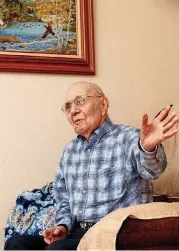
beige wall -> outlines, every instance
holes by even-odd
[[[3,227],[6,222],[8,212],[17,195],[24,190],[39,187],[52,180],[55,174],[63,147],[74,135],[72,131],[60,109],[65,91],[71,83],[81,80],[93,81],[100,85],[108,96],[111,104],[110,115],[114,122],[129,124],[139,127],[142,113],[147,111],[151,117],[167,104],[173,103],[179,99],[179,0],[94,0],[95,37],[97,74],[93,76],[74,76],[35,74],[0,73],[0,132],[1,136],[0,145],[0,180],[1,188],[0,225],[0,246],[3,238]]]

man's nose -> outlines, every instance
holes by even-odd
[[[73,115],[79,112],[79,109],[74,102],[73,104],[72,102],[71,109],[70,113]]]

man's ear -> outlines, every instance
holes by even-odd
[[[108,109],[109,105],[108,99],[106,97],[102,97],[101,103],[101,107],[102,113],[103,116],[107,114]]]

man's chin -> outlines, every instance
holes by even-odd
[[[80,127],[74,127],[75,132],[80,135],[84,135],[86,130],[85,129],[84,127],[78,128]]]

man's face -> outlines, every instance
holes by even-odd
[[[89,87],[83,84],[78,84],[72,86],[67,93],[65,99],[65,103],[74,100],[76,97],[81,96],[93,96],[91,97],[87,97],[87,98],[86,102],[82,105],[79,106],[73,103],[72,103],[70,112],[66,113],[67,118],[73,127],[76,133],[81,135],[89,139],[89,138],[93,131],[99,127],[102,123],[104,119],[104,118],[101,107],[101,101],[102,97],[98,97],[96,96],[101,96],[96,90]]]

